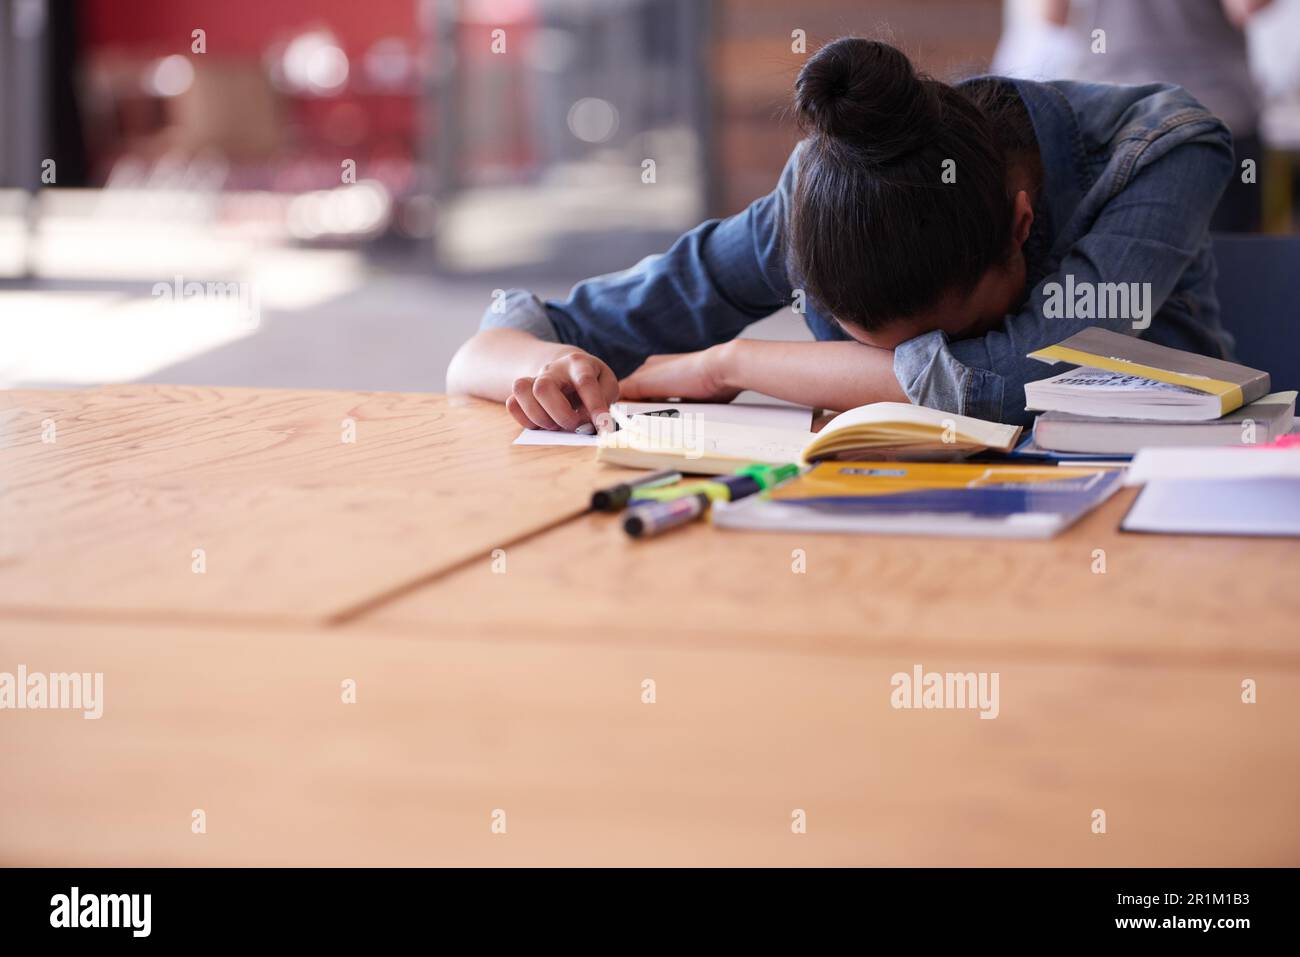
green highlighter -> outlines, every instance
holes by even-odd
[[[799,474],[797,465],[770,466],[763,464],[754,464],[743,468],[731,475],[708,480],[677,484],[669,487],[637,489],[633,491],[632,505],[623,524],[625,532],[632,538],[646,538],[691,522],[706,514],[714,502],[730,502],[763,492]]]
[[[736,474],[748,476],[752,478],[762,486],[763,491],[767,491],[799,474],[799,466],[795,464],[788,464],[777,466],[761,464],[752,464],[739,469]]]
[[[799,466],[792,464],[774,466],[763,464],[751,464],[740,469],[731,477],[680,483],[665,487],[637,488],[632,491],[632,502],[657,501],[669,501],[686,496],[704,494],[714,501],[728,501],[755,492],[765,492],[798,474]],[[754,484],[748,488],[739,488],[734,483],[735,478],[746,479]]]

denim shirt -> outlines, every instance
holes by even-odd
[[[1127,86],[1087,83],[1001,80],[1014,85],[1032,120],[1045,176],[1025,254],[1028,290],[1021,306],[994,329],[976,337],[956,338],[936,329],[896,346],[893,367],[898,382],[912,403],[989,420],[1027,424],[1023,385],[1063,370],[1026,357],[1093,324],[1209,356],[1230,358],[1233,341],[1220,325],[1207,223],[1235,167],[1227,128],[1181,88],[1163,84]],[[607,362],[621,379],[653,354],[697,351],[736,337],[746,326],[796,301],[796,284],[786,251],[786,230],[797,170],[797,146],[773,191],[730,218],[705,222],[679,238],[666,253],[648,257],[630,269],[580,282],[563,301],[542,302],[523,290],[509,290],[485,315],[481,327],[514,327],[586,350]],[[1061,308],[1061,292],[1112,283],[1149,283],[1149,327],[1129,315],[1073,318],[1080,309]],[[843,340],[849,338],[809,297],[803,316],[817,340]]]

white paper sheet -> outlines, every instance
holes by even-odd
[[[689,414],[697,417],[696,422],[787,430],[804,434],[811,429],[812,411],[805,407],[764,403],[715,403],[627,402],[615,402],[611,410],[616,418],[667,409],[676,409],[681,414]]]
[[[514,441],[513,445],[576,446],[595,446],[599,443],[596,435],[538,429],[524,429]]]
[[[1250,480],[1272,478],[1300,479],[1300,450],[1239,447],[1218,448],[1156,448],[1140,450],[1134,458],[1125,481],[1127,485],[1140,485],[1150,481],[1166,481]]]
[[[782,430],[800,434],[807,433],[811,427],[812,412],[809,408],[789,405],[750,403],[678,403],[666,402],[615,402],[613,410],[617,414],[633,415],[665,409],[675,409],[698,417],[697,423],[716,423]],[[537,429],[525,429],[513,442],[517,445],[597,446],[598,436]]]
[[[1161,480],[1147,484],[1122,522],[1121,528],[1126,531],[1161,533],[1248,535],[1255,536],[1300,536],[1300,480],[1284,478],[1255,478],[1248,481],[1224,480]]]

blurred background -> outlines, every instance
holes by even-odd
[[[1097,23],[1109,25],[1113,79],[1180,81],[1232,122],[1238,141],[1258,155],[1258,179],[1232,229],[1293,232],[1300,151],[1300,0],[642,0],[0,0],[0,385],[44,387],[135,381],[249,386],[440,391],[447,362],[499,290],[519,284],[553,297],[584,276],[626,267],[706,217],[731,214],[770,189],[797,136],[787,104],[796,71],[818,44],[846,32],[889,37],[934,75],[951,80],[992,70],[1032,77],[1088,76],[1099,61],[1086,55]],[[803,326],[787,313],[757,325],[755,336],[805,338]]]

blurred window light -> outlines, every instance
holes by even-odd
[[[181,95],[190,89],[194,80],[194,69],[188,57],[177,54],[162,58],[155,63],[149,73],[145,84],[146,92],[162,97],[173,97]]]
[[[462,7],[460,15],[465,22],[488,23],[492,24],[507,23],[529,20],[537,14],[536,0],[470,0]]]
[[[373,233],[384,226],[389,212],[390,198],[383,186],[372,181],[361,181],[348,188],[336,190],[336,203],[338,210],[338,219],[342,227],[340,231],[344,233],[359,234]]]
[[[604,143],[611,139],[617,131],[619,123],[619,115],[617,109],[607,100],[591,97],[578,99],[570,108],[567,119],[569,129],[576,138],[588,143]]]
[[[325,96],[340,92],[346,84],[349,74],[349,60],[332,33],[325,31],[310,31],[294,38],[284,50],[281,72],[286,86],[297,92]]]
[[[382,184],[372,180],[365,180],[357,183],[328,190],[314,191],[297,196],[290,202],[286,216],[286,228],[294,238],[308,242],[320,239],[352,239],[376,235],[387,227],[391,217],[392,197]]]
[[[0,374],[0,385],[53,383],[62,384],[88,384],[130,381],[255,333],[255,326],[236,320],[227,303],[200,299],[167,302],[151,296],[114,293],[84,293],[41,290],[7,293],[7,309],[0,316],[0,336],[8,344]]]
[[[313,56],[308,67],[309,83],[315,92],[328,93],[341,89],[346,82],[349,70],[349,62],[343,51],[337,47],[326,47],[317,51]]]

